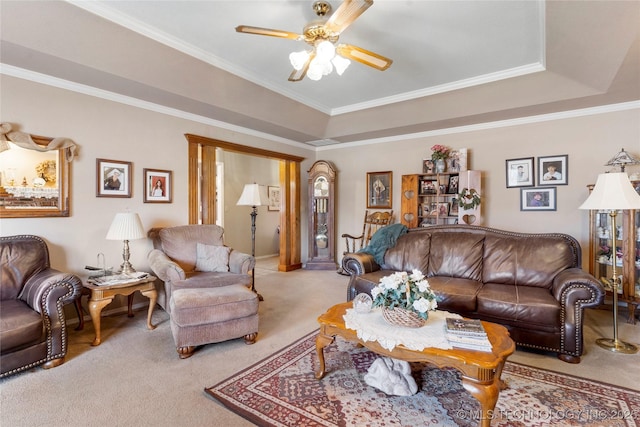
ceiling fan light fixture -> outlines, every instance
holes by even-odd
[[[298,71],[302,69],[308,60],[309,56],[310,56],[310,52],[304,50],[297,52],[292,52],[289,56],[290,62],[293,68]]]
[[[317,43],[315,47],[317,56],[320,60],[324,62],[328,62],[333,59],[336,53],[336,48],[332,42],[324,40],[318,43]]]
[[[323,64],[316,56],[310,63],[306,74],[308,78],[314,81],[320,80],[324,74],[323,71]]]
[[[341,76],[348,67],[350,65],[350,61],[347,59],[339,55],[335,55],[331,62],[332,62],[337,74]]]

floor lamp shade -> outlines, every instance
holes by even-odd
[[[634,189],[626,173],[621,172],[617,173],[605,173],[598,176],[596,184],[587,200],[578,209],[584,209],[595,210],[600,209],[613,210],[640,209],[640,196]]]
[[[123,263],[121,266],[121,273],[127,274],[136,272],[129,261],[130,254],[128,242],[131,240],[141,239],[146,237],[142,223],[137,213],[127,213],[117,213],[113,220],[106,237],[107,240],[121,240],[124,242],[123,255]]]
[[[613,240],[614,254],[617,253],[617,241],[616,217],[619,210],[640,209],[640,196],[634,189],[626,173],[622,172],[600,174],[594,187],[586,201],[578,209],[599,210],[608,210],[611,221],[611,233]],[[613,339],[607,338],[600,338],[595,341],[599,346],[607,350],[621,353],[632,354],[638,351],[637,346],[618,339],[618,290],[621,280],[616,271],[616,254],[612,261],[612,277],[604,280],[610,286],[613,300],[613,317],[614,335]],[[630,255],[627,253],[623,253],[622,257]]]
[[[253,183],[255,184],[245,184],[243,191],[237,203],[238,206],[260,206],[268,204],[268,198],[267,191],[265,186],[260,185]]]

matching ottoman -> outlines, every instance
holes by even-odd
[[[258,296],[244,285],[238,284],[213,288],[196,288],[175,290],[172,294],[170,302],[171,311],[170,322],[172,332],[178,354],[183,359],[191,356],[196,346],[244,337],[246,344],[253,344],[256,340],[258,329]]]

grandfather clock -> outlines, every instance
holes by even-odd
[[[335,238],[335,185],[336,171],[334,166],[329,161],[316,161],[308,171],[309,227],[309,236],[308,259],[305,269],[316,270],[335,270],[337,266],[335,259],[335,249],[336,245]]]

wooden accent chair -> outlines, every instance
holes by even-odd
[[[389,211],[376,211],[371,213],[367,210],[365,212],[362,232],[359,236],[355,236],[345,233],[341,237],[345,239],[346,249],[343,253],[343,255],[355,252],[367,246],[369,243],[373,234],[381,228],[390,224],[393,222],[393,210]],[[343,275],[349,275],[341,268],[336,272]]]

